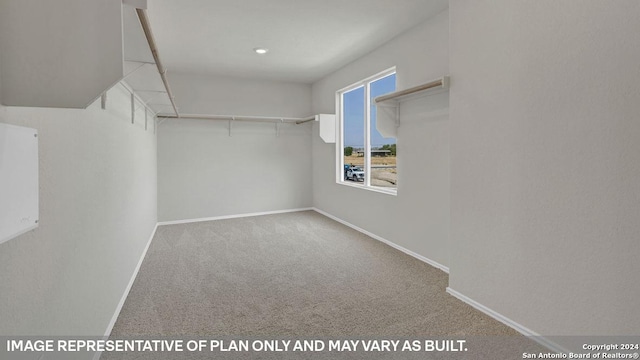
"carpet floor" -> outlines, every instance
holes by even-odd
[[[231,336],[261,337],[401,337],[468,336],[481,335],[518,336],[517,332],[444,292],[449,281],[446,273],[313,211],[291,213],[176,225],[159,226],[135,281],[112,332],[112,337]]]

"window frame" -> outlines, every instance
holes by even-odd
[[[397,74],[396,67],[394,66],[336,91],[336,103],[337,125],[336,130],[337,134],[336,149],[336,183],[342,185],[392,195],[397,195],[397,188],[380,187],[371,185],[371,108],[372,102],[371,95],[371,83],[381,79],[396,74],[396,90],[397,88]],[[347,181],[344,178],[344,129],[343,96],[344,94],[362,87],[365,93],[364,126],[365,130],[364,145],[364,166],[365,178],[363,185],[357,185]],[[397,170],[397,157],[396,159],[396,172]]]

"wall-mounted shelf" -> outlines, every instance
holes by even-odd
[[[445,76],[441,78],[412,88],[394,92],[386,95],[377,97],[374,101],[377,107],[377,117],[376,126],[378,131],[385,137],[397,137],[397,129],[400,125],[401,110],[401,103],[405,101],[420,98],[425,96],[443,93],[448,91],[449,87],[449,77]]]
[[[57,1],[30,2],[26,1],[1,1],[0,20],[2,27],[0,39],[1,56],[2,100],[4,105],[32,107],[85,108],[98,99],[103,92],[121,79],[124,74],[123,63],[122,6],[120,1],[99,1],[72,0],[64,2],[63,6]]]
[[[324,142],[329,143],[335,143],[336,139],[336,118],[334,114],[320,114],[303,118],[281,117],[259,116],[244,116],[222,115],[188,114],[181,114],[178,116],[171,114],[166,114],[160,113],[156,116],[161,120],[160,124],[165,119],[186,119],[211,120],[228,121],[229,137],[232,133],[233,123],[237,121],[243,122],[274,123],[276,126],[276,135],[279,135],[279,129],[280,125],[288,124],[297,125],[303,124],[314,121],[319,122],[319,133]]]
[[[236,121],[240,122],[275,123],[276,136],[279,136],[280,132],[280,125],[288,124],[297,125],[316,120],[316,116],[311,116],[303,118],[280,117],[260,116],[244,116],[222,115],[189,114],[180,114],[179,116],[170,114],[157,114],[158,119],[162,119],[160,124],[166,119],[185,119],[208,120],[217,120],[228,121],[229,136],[232,136],[232,131],[233,125]]]
[[[252,116],[230,115],[218,115],[196,114],[180,114],[180,116],[169,114],[160,113],[156,115],[161,119],[188,119],[211,120],[237,121],[258,122],[280,123],[291,124],[300,124],[315,120],[315,116],[311,116],[304,118],[281,117],[261,116]]]

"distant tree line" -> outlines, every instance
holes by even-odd
[[[382,150],[390,150],[390,155],[392,156],[396,156],[396,144],[386,144],[381,147],[377,149]],[[352,146],[348,146],[344,148],[344,156],[351,156],[353,153],[354,149]]]
[[[396,144],[387,144],[385,145],[384,145],[379,149],[384,150],[390,150],[390,154],[393,156],[396,156]]]

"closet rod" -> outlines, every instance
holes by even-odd
[[[166,76],[166,70],[163,66],[161,62],[155,40],[153,34],[151,30],[150,23],[147,15],[146,10],[138,8],[137,7],[136,11],[152,54],[159,73],[174,111],[176,117],[180,117],[180,115],[175,104],[173,95]]]
[[[297,124],[301,124],[306,123],[312,121],[316,120],[315,119],[315,116],[310,117],[305,119],[299,120],[295,122]]]
[[[382,96],[376,97],[374,102],[378,103],[389,100],[404,96],[421,91],[426,90],[433,88],[441,87],[445,88],[448,87],[448,77],[443,77],[443,78],[436,80],[417,86],[407,89],[395,92]]]
[[[257,122],[284,123],[290,123],[299,124],[314,120],[316,116],[312,116],[304,118],[276,117],[254,116],[243,116],[221,115],[210,115],[188,114],[181,114],[179,117],[174,115],[166,114],[158,114],[158,118],[175,119],[179,118],[184,119],[218,120],[248,121]]]

